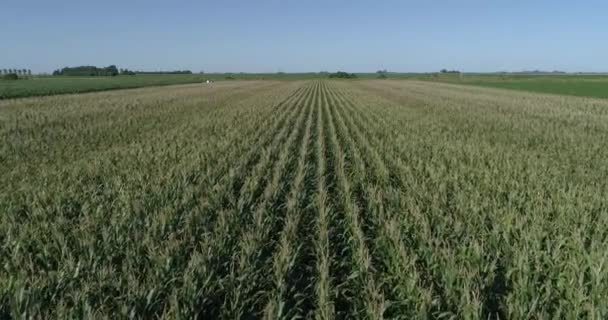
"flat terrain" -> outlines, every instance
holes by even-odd
[[[220,81],[231,80],[326,80],[329,75],[317,73],[227,73],[225,74],[140,74],[133,76],[99,77],[37,76],[31,79],[14,81],[0,80],[0,100],[5,99],[73,93],[79,93],[120,89],[195,83],[200,83],[206,80]],[[608,98],[608,75],[602,74],[591,74],[587,75],[571,74],[448,74],[423,73],[419,74],[409,73],[386,73],[387,80],[418,80],[509,89],[545,93],[589,97]],[[358,73],[357,77],[361,80],[377,79],[380,75],[375,73]]]
[[[17,98],[35,96],[39,96],[98,91],[155,86],[201,82],[206,79],[203,75],[178,75],[146,75],[103,77],[86,77],[54,76],[34,77],[30,79],[23,79],[15,81],[0,80],[0,99]]]
[[[29,79],[23,79],[15,81],[0,80],[0,99],[21,98],[35,96],[45,96],[62,94],[90,92],[143,87],[196,83],[201,83],[207,80],[221,81],[226,80],[252,80],[273,79],[280,80],[299,79],[320,78],[319,74],[309,74],[140,74],[132,76],[105,76],[85,77],[63,76],[36,76]]]
[[[608,98],[608,75],[603,75],[551,74],[463,74],[462,76],[458,75],[420,75],[410,77],[422,80],[427,80],[451,83],[510,89],[546,93],[565,95],[593,97],[602,98]]]
[[[335,318],[560,319],[608,317],[608,178],[608,100],[542,94],[423,81],[346,81],[219,81],[210,86],[186,85],[0,101],[0,318],[36,317],[51,318],[115,317],[230,319],[258,317],[331,319]]]

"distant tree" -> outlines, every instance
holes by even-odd
[[[375,72],[379,74],[385,74],[389,72],[385,69],[382,70],[379,70]]]
[[[104,68],[100,68],[93,66],[64,67],[64,68],[54,71],[53,75],[78,76],[114,76],[120,74],[118,69],[115,65],[111,65]]]
[[[381,73],[376,77],[379,79],[386,79],[389,77],[385,74],[387,73]]]
[[[330,78],[334,78],[349,79],[353,79],[358,77],[353,73],[349,73],[341,71],[338,71],[338,72],[330,74],[329,77]]]
[[[19,78],[17,74],[13,73],[9,73],[2,76],[3,81],[4,80],[18,80]]]
[[[32,74],[31,69],[28,69],[27,72],[28,76],[31,76]]]
[[[140,74],[193,74],[192,71],[188,70],[177,70],[175,71],[135,71],[135,73]]]
[[[26,75],[27,73],[27,69],[23,68],[25,69],[22,69],[22,75]]]
[[[119,74],[119,72],[116,66],[115,65],[111,65],[107,67],[106,66],[105,70],[106,75],[113,76],[115,76]]]
[[[136,73],[125,68],[126,69],[120,69],[120,75],[135,75]]]

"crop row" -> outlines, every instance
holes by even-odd
[[[190,86],[31,99],[0,105],[0,174],[0,258],[0,316],[221,318],[314,319],[446,318],[450,319],[605,318],[608,314],[608,280],[605,270],[608,235],[604,227],[608,220],[607,103],[599,100],[552,96],[409,81],[316,81],[302,82],[232,82],[210,87]]]

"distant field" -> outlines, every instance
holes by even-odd
[[[195,82],[201,82],[203,77],[196,75],[138,75],[134,76],[100,77],[36,77],[32,79],[12,81],[0,80],[0,99],[25,97],[32,96],[52,95],[70,93],[79,93],[95,91],[153,86],[175,84],[181,84]]]
[[[186,75],[178,74],[174,75],[168,74],[147,74],[131,76],[101,77],[82,77],[54,76],[34,77],[33,79],[12,81],[0,80],[0,99],[14,98],[63,94],[70,93],[78,93],[143,87],[193,83],[202,82],[208,79],[217,81],[220,80],[236,80],[281,79],[285,80],[290,79],[305,79],[319,77],[317,74],[240,74],[196,74]]]
[[[183,319],[608,319],[608,100],[551,95],[424,81],[339,81],[317,80],[293,81],[221,81],[211,86],[187,85],[0,101],[0,319],[160,318]]]
[[[0,80],[0,99],[75,93],[155,86],[192,83],[198,83],[208,79],[216,81],[231,80],[300,80],[323,79],[327,78],[327,74],[313,73],[275,73],[257,74],[236,73],[232,74],[152,75],[151,74],[131,76],[103,77],[37,77],[31,80],[7,81]],[[573,75],[495,74],[465,74],[461,75],[440,74],[388,73],[387,79],[400,79],[419,80],[463,84],[557,94],[603,98],[608,98],[608,75]],[[357,73],[359,80],[377,79],[379,75],[375,73]]]
[[[512,75],[478,74],[448,75],[435,75],[426,74],[424,75],[408,75],[402,76],[396,75],[395,78],[406,78],[433,81],[490,87],[556,94],[577,96],[581,96],[603,98],[608,98],[608,75]]]

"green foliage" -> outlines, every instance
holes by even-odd
[[[37,77],[36,81],[0,82],[0,99],[23,97],[87,92],[155,86],[195,83],[200,82],[208,78],[217,79],[212,76],[208,75],[132,75],[130,71],[125,74],[130,76],[106,77],[41,77]]]
[[[527,74],[507,73],[505,74],[444,74],[434,77],[425,74],[413,75],[409,78],[416,79],[437,81],[444,82],[489,87],[556,94],[604,98],[608,98],[608,76],[600,74],[585,74],[581,75],[577,74]]]
[[[350,73],[339,71],[338,72],[330,74],[329,77],[329,78],[348,79],[352,79],[357,78],[357,75],[353,73]]]
[[[31,70],[27,69],[0,69],[0,79],[11,80],[16,80],[20,78],[27,78],[32,75],[31,74]]]
[[[572,319],[608,317],[606,262],[608,209],[607,122],[608,101],[417,81],[224,81],[210,86],[192,85],[5,101],[0,101],[0,313],[2,318],[107,318],[292,319],[296,318],[513,319]]]
[[[206,80],[226,80],[227,76],[240,80],[299,80],[328,78],[328,74],[322,73],[278,74],[274,73],[264,74],[233,74],[210,73],[206,74],[140,74],[133,77],[55,77],[35,76],[37,81],[8,81],[0,82],[0,99],[41,95],[47,95],[142,87],[175,84],[194,83]],[[581,96],[608,98],[608,76],[604,75],[550,74],[465,74],[435,73],[429,74],[399,73],[392,72],[384,74],[391,79],[414,80],[425,80],[528,91]],[[360,79],[382,79],[379,73],[360,73],[355,75]],[[127,74],[132,75],[130,70]]]
[[[17,74],[13,73],[6,73],[8,74],[4,74],[2,77],[3,80],[18,80],[19,78],[19,76]]]
[[[158,86],[195,83],[199,83],[208,79],[217,81],[226,80],[227,74],[221,73],[207,73],[205,74],[137,74],[133,76],[125,77],[74,77],[52,76],[37,76],[35,81],[0,81],[0,99],[63,94],[68,93],[77,93],[145,87],[150,86]],[[269,80],[284,79],[288,80],[311,79],[322,77],[315,73],[299,74],[289,74],[279,75],[272,73],[270,74],[228,74],[235,80]]]
[[[62,76],[77,76],[81,77],[86,76],[115,76],[119,74],[118,68],[114,65],[109,66],[104,68],[100,68],[93,66],[64,67],[64,68],[54,71],[53,75],[57,76],[61,75]]]
[[[174,71],[135,71],[136,74],[185,74],[183,75],[189,74],[193,74],[192,71],[188,70],[176,70]]]
[[[120,69],[119,74],[122,75],[135,75],[137,74],[133,71],[131,71],[127,69]]]

